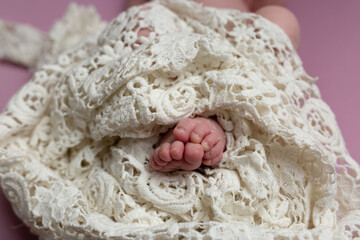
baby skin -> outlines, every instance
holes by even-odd
[[[182,120],[160,140],[160,144],[156,149],[150,159],[150,165],[156,170],[162,172],[169,172],[177,170],[185,170],[189,171],[197,169],[203,164],[209,166],[217,165],[222,159],[226,143],[224,131],[216,121],[212,119],[200,117],[197,117],[192,119],[188,118]],[[279,26],[289,37],[295,49],[298,49],[300,38],[300,30],[298,22],[294,14],[285,7],[287,0],[225,0],[221,1],[215,0],[195,0],[208,6],[223,8],[232,8],[237,9],[243,12],[254,12],[260,15]],[[133,0],[129,2],[129,6],[145,3],[148,0]],[[140,35],[148,35],[149,30],[143,30]]]
[[[202,164],[212,166],[220,162],[222,157],[226,142],[225,134],[221,127],[215,120],[207,118],[198,117],[192,119],[188,118],[181,120],[172,131],[171,131],[163,138],[159,147],[155,151],[150,160],[150,165],[155,169],[161,172],[168,172],[180,169],[183,170],[193,170],[199,168]]]

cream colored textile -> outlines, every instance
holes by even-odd
[[[18,216],[42,239],[177,239],[182,237],[197,239],[350,239],[360,235],[360,170],[356,162],[349,156],[332,112],[322,100],[314,79],[306,74],[299,58],[286,35],[278,26],[255,14],[210,8],[186,1],[168,0],[131,8],[106,25],[91,8],[81,8],[73,4],[64,18],[56,23],[48,36],[30,28],[23,46],[29,47],[34,43],[39,54],[29,53],[32,57],[22,61],[37,70],[33,77],[10,101],[0,117],[0,172],[2,188]],[[178,171],[170,173],[160,173],[149,167],[148,160],[160,135],[171,128],[181,119],[195,116],[216,116],[226,134],[227,144],[222,162],[214,168],[203,167],[195,171]],[[21,58],[14,53],[1,55],[21,63]],[[13,34],[6,31],[8,23],[0,23],[0,33]],[[25,32],[19,31],[5,40],[17,39]],[[23,27],[14,25],[14,29]]]

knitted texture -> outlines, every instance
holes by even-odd
[[[23,49],[35,45],[23,61],[12,48],[10,53],[0,55],[37,69],[33,78],[13,96],[0,117],[0,169],[1,185],[15,212],[41,239],[200,239],[342,239],[354,239],[360,236],[360,168],[348,154],[333,114],[329,107],[322,101],[314,78],[307,75],[298,56],[286,34],[277,26],[256,14],[205,7],[190,1],[166,0],[131,8],[108,24],[101,21],[94,9],[72,5],[63,19],[58,21],[47,36],[27,26],[28,38],[23,38],[24,31],[9,31],[9,23],[1,22],[0,27],[1,41],[23,43]],[[197,116],[215,116],[225,132],[227,140],[226,150],[220,164],[214,167],[201,167],[195,171],[158,172],[150,167],[148,161],[161,135],[173,127],[182,119]],[[12,29],[24,28],[20,25],[12,25]]]

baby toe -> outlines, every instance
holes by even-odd
[[[204,155],[204,152],[200,144],[190,143],[190,142],[186,144],[184,152],[184,158],[187,163],[198,165],[196,164],[200,163],[199,166],[201,165],[201,161]]]
[[[211,128],[209,124],[208,124],[206,119],[202,119],[205,121],[198,121],[197,125],[196,126],[191,133],[190,138],[190,140],[194,143],[200,143],[203,139],[205,137],[211,133]]]
[[[220,162],[223,156],[223,155],[222,151],[219,155],[212,159],[205,159],[203,160],[203,164],[208,166],[212,166]]]
[[[212,133],[208,135],[202,140],[201,145],[203,148],[205,152],[209,151],[218,141],[219,143],[220,137],[217,133]]]
[[[160,147],[156,149],[153,155],[154,157],[154,161],[158,166],[162,166],[161,167],[166,165],[167,163],[168,162],[161,159],[160,158],[160,154],[159,156],[160,151]]]
[[[190,135],[195,127],[197,126],[197,122],[193,119],[187,118],[178,123],[176,127],[174,128],[173,132],[173,136],[178,140],[182,142],[188,142],[190,138]]]
[[[154,168],[156,170],[161,170],[162,168],[162,166],[159,166],[155,161],[154,155],[152,155],[149,161],[150,164],[152,168]]]
[[[183,143],[179,141],[176,141],[172,143],[170,147],[170,155],[172,159],[177,160],[181,160],[183,157],[184,148],[184,144]]]
[[[159,153],[159,158],[163,161],[168,162],[172,160],[172,159],[170,155],[170,148],[171,144],[169,143],[164,143],[160,145],[158,155]]]
[[[224,143],[222,141],[218,141],[210,150],[204,153],[204,158],[207,159],[212,159],[216,157],[221,153],[223,152],[224,148]]]

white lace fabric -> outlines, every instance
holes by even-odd
[[[23,49],[36,45],[24,60],[12,49],[11,55],[0,49],[0,56],[36,69],[33,77],[10,101],[0,117],[0,167],[1,185],[15,212],[41,239],[243,239],[358,239],[360,235],[360,168],[347,152],[333,113],[322,100],[314,79],[307,75],[297,54],[286,35],[278,26],[255,14],[209,8],[189,1],[167,0],[132,8],[122,13],[109,24],[103,23],[93,9],[72,5],[63,19],[58,21],[48,36],[30,28]],[[216,116],[226,134],[227,144],[223,159],[217,167],[201,167],[195,171],[157,172],[149,166],[148,161],[160,136],[182,119],[196,116]],[[9,23],[0,22],[0,33],[6,35],[0,41],[17,42],[24,31],[8,31]],[[12,29],[21,29],[23,25],[13,25]],[[138,34],[145,29],[149,34]]]

